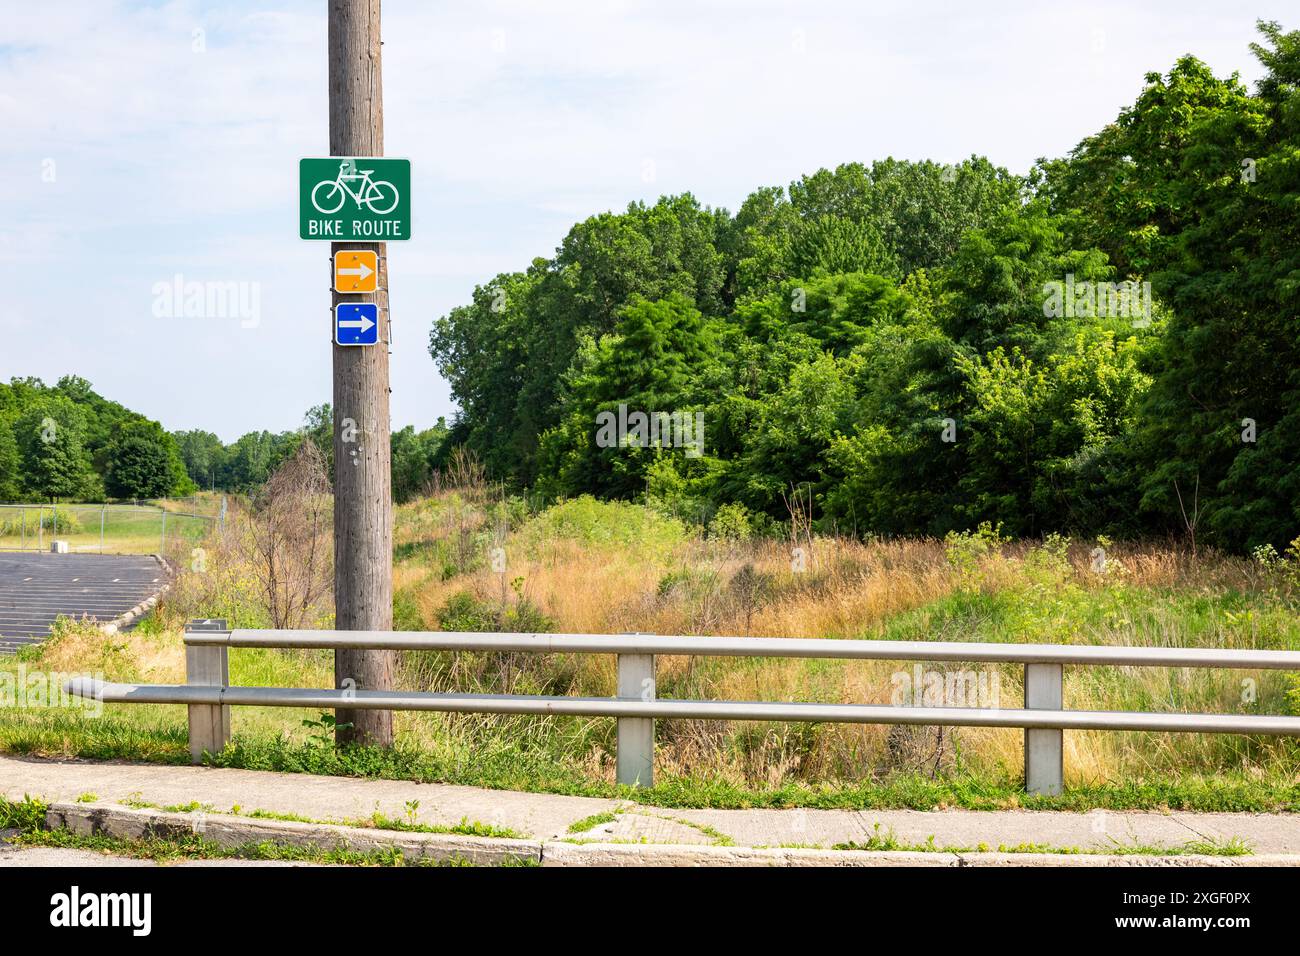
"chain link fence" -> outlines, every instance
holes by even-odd
[[[0,504],[0,551],[49,551],[55,542],[65,542],[70,552],[115,554],[170,554],[196,546],[214,530],[224,529],[227,510],[224,497],[211,515],[185,509],[196,504],[182,499],[129,504]]]

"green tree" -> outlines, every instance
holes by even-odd
[[[1221,79],[1195,57],[1181,57],[1166,74],[1148,73],[1146,88],[1114,123],[1080,143],[1067,159],[1039,164],[1037,188],[1083,242],[1104,249],[1124,274],[1149,276],[1157,296],[1171,309],[1163,348],[1151,354],[1153,379],[1133,445],[1144,515],[1154,530],[1185,532],[1193,510],[1200,512],[1200,533],[1225,546],[1243,549],[1267,542],[1283,548],[1300,530],[1300,414],[1300,382],[1295,371],[1300,354],[1297,312],[1300,163],[1296,156],[1300,35],[1260,22],[1262,41],[1251,46],[1266,72],[1252,94],[1236,75]]]
[[[1065,283],[1070,276],[1077,283],[1109,282],[1114,272],[1100,250],[1073,249],[1063,219],[1050,214],[1043,204],[1033,203],[1018,211],[1000,215],[987,227],[965,235],[946,274],[947,297],[943,329],[954,341],[983,354],[1000,347],[1019,348],[1029,357],[1040,361],[1070,339],[1080,323],[1072,317],[1050,315],[1048,283]],[[1110,324],[1117,330],[1131,327],[1131,319],[1118,318]]]
[[[118,498],[141,499],[163,498],[171,495],[178,484],[174,459],[177,453],[169,436],[153,423],[133,423],[122,429],[108,447],[108,468],[104,483],[109,495]]]
[[[855,354],[854,379],[858,396],[854,424],[832,440],[826,454],[827,487],[824,501],[826,518],[841,530],[863,532],[941,535],[958,524],[957,509],[961,501],[956,482],[966,466],[966,448],[958,422],[963,415],[964,397],[956,360],[972,350],[953,342],[940,328],[940,318],[946,310],[942,286],[918,271],[901,288],[911,304],[901,317],[873,323]]]
[[[966,466],[959,480],[962,524],[972,528],[986,520],[1016,535],[1032,535],[1060,529],[1100,530],[1132,513],[1137,503],[1136,487],[1124,470],[1120,445],[1136,425],[1138,405],[1151,380],[1138,369],[1139,344],[1135,336],[1117,343],[1112,333],[1078,334],[1073,349],[1039,366],[1018,351],[998,349],[984,357],[958,356],[957,361],[969,398],[961,439],[967,442]]]
[[[6,418],[0,415],[0,501],[9,502],[18,500],[21,494],[21,486],[20,457],[12,426]]]
[[[393,498],[399,503],[409,501],[425,491],[432,479],[439,452],[449,432],[444,419],[440,417],[434,427],[416,433],[414,426],[407,426],[391,435],[391,465]]]
[[[332,484],[334,477],[334,428],[332,408],[328,402],[312,407],[304,414],[304,433],[316,446],[324,463],[327,475]]]
[[[225,455],[225,447],[217,435],[203,430],[191,430],[171,433],[175,442],[186,472],[197,487],[207,489],[216,488],[218,475],[223,466]]]
[[[228,448],[217,482],[219,486],[233,491],[250,493],[265,483],[271,474],[296,448],[303,438],[299,432],[287,432],[278,434],[262,431],[246,433]]]
[[[574,226],[552,259],[536,259],[526,272],[503,275],[476,290],[471,304],[453,310],[434,324],[429,348],[461,409],[464,440],[494,473],[531,482],[537,475],[538,437],[562,418],[561,399],[564,377],[584,340],[612,333],[622,309],[636,296],[654,300],[676,294],[686,297],[704,314],[716,314],[725,305],[730,267],[719,248],[731,246],[731,219],[724,211],[702,208],[692,196],[664,197],[652,206],[634,202],[623,214],[602,213]]]
[[[60,378],[54,387],[48,390],[48,394],[66,397],[83,411],[84,428],[81,436],[82,442],[94,469],[101,478],[105,475],[108,467],[108,447],[124,423],[147,420],[119,403],[104,398],[94,391],[90,382],[78,376],[67,375]]]
[[[708,366],[715,361],[716,347],[713,331],[686,295],[674,294],[656,302],[637,296],[621,311],[615,333],[587,343],[567,381],[568,392],[563,403],[567,413],[561,424],[544,434],[539,459],[548,477],[547,488],[560,493],[596,492],[613,496],[631,496],[643,489],[646,466],[658,454],[645,444],[611,443],[601,446],[600,416],[636,413],[693,415],[704,399],[699,390]]]
[[[1024,180],[975,157],[955,165],[887,160],[844,165],[751,193],[733,218],[681,195],[576,224],[554,255],[493,281],[435,325],[429,346],[462,411],[436,455],[465,442],[478,452],[494,474],[556,494],[645,495],[695,517],[732,501],[776,517],[790,485],[810,486],[826,523],[863,532],[938,534],[992,520],[1013,533],[1157,533],[1184,529],[1183,507],[1198,499],[1202,533],[1233,549],[1269,542],[1281,549],[1300,531],[1300,129],[1300,35],[1265,22],[1253,48],[1266,72],[1254,91],[1186,56],[1166,74],[1151,73],[1132,106],[1061,160],[1041,160]],[[688,459],[665,448],[604,448],[596,441],[596,416],[618,407],[700,411],[707,423],[707,454]],[[1110,311],[1109,285],[1122,281],[1150,284],[1140,313]],[[413,448],[414,432],[393,436],[395,450]],[[1085,295],[1062,302],[1066,286]]]
[[[791,240],[785,265],[791,275],[813,277],[858,272],[885,273],[894,274],[897,270],[896,263],[885,246],[879,230],[872,222],[829,216],[824,216],[804,224]]]
[[[1146,74],[1146,85],[1132,106],[1123,109],[1115,121],[1081,142],[1065,159],[1039,162],[1034,175],[1038,192],[1067,223],[1076,247],[1095,247],[1103,250],[1122,276],[1149,275],[1165,267],[1177,256],[1178,235],[1198,217],[1199,200],[1182,186],[1190,179],[1213,181],[1241,171],[1239,160],[1225,168],[1193,158],[1202,125],[1230,117],[1232,125],[1252,126],[1260,120],[1259,108],[1237,76],[1218,80],[1207,65],[1192,56],[1183,56],[1164,77],[1158,71]]]
[[[965,233],[987,226],[1000,214],[1015,209],[1024,186],[1021,179],[977,156],[955,165],[885,159],[871,164],[847,163],[832,171],[824,169],[791,184],[787,193],[779,188],[762,188],[749,196],[736,216],[739,299],[765,295],[788,280],[838,272],[871,271],[896,278],[948,265]]]
[[[867,340],[871,326],[899,321],[912,302],[895,281],[878,275],[850,273],[787,281],[769,295],[738,307],[734,318],[751,338],[768,343],[794,333],[807,335],[836,355],[845,355]]]
[[[61,395],[45,394],[20,417],[13,428],[20,455],[24,492],[48,499],[95,499],[102,496],[102,485],[93,470],[84,442],[86,419],[84,411],[69,399]]]
[[[825,492],[825,454],[835,437],[849,430],[854,420],[855,400],[851,361],[839,360],[826,353],[794,367],[787,382],[759,404],[752,429],[746,434],[738,469],[746,476],[740,500],[754,508],[779,515],[784,497],[796,486],[811,485],[816,496]]]

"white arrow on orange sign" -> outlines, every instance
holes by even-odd
[[[334,288],[339,293],[371,293],[377,291],[378,273],[377,252],[365,250],[340,250],[334,254]]]

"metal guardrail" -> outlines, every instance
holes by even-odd
[[[262,706],[613,717],[618,721],[617,782],[640,787],[653,784],[654,719],[693,719],[863,723],[1024,728],[1026,790],[1053,796],[1063,790],[1063,730],[1070,729],[1229,733],[1300,736],[1300,716],[1086,711],[1063,710],[1063,666],[1080,665],[1300,670],[1300,651],[818,639],[623,635],[273,630],[228,629],[223,621],[197,621],[186,628],[187,685],[121,684],[78,677],[67,684],[68,693],[110,702],[188,705],[191,756],[198,763],[205,751],[217,752],[228,743],[230,706]],[[1024,708],[946,707],[661,699],[655,693],[655,656],[724,656],[916,661],[946,661],[1023,664],[1025,670]],[[230,647],[482,651],[544,653],[613,653],[618,657],[617,697],[608,698],[467,694],[367,690],[230,687],[228,653]]]

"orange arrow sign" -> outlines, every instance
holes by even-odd
[[[378,274],[377,253],[373,251],[357,250],[340,250],[334,254],[334,288],[339,293],[372,293],[377,290]]]

